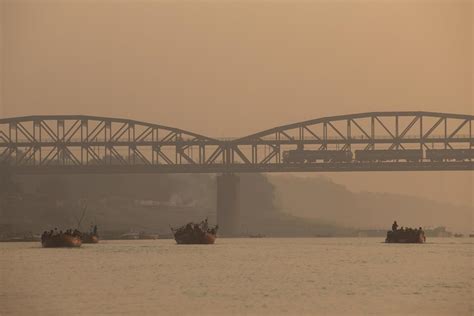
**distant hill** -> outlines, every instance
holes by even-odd
[[[474,208],[467,206],[457,206],[416,197],[386,193],[362,192],[356,193],[341,185],[337,184],[325,177],[303,177],[287,175],[269,176],[271,183],[275,185],[276,206],[283,211],[296,216],[315,219],[343,226],[364,229],[389,228],[393,220],[397,220],[401,226],[421,226],[426,227],[445,226],[454,231],[468,232],[472,231],[473,223]]]

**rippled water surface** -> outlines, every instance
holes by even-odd
[[[463,238],[429,239],[429,244],[419,245],[383,244],[379,238],[226,239],[220,238],[214,246],[177,246],[172,240],[128,241],[103,241],[96,245],[85,245],[78,249],[41,249],[39,243],[0,243],[0,315],[16,314],[49,315],[80,314],[86,315],[99,314],[160,314],[193,315],[216,314],[222,315],[237,314],[258,315],[293,314],[355,315],[360,314],[473,315],[473,239]]]

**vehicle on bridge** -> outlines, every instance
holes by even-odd
[[[453,160],[460,161],[474,159],[474,149],[426,149],[426,158],[432,161],[442,161]]]
[[[300,149],[296,150],[283,151],[283,163],[313,163],[319,160],[326,162],[348,162],[352,161],[353,153],[348,150],[303,150]]]
[[[405,149],[407,150],[355,150],[355,160],[363,162],[388,161],[399,160],[404,160],[408,162],[417,162],[423,160],[423,151],[421,150]]]

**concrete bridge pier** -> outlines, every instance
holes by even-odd
[[[229,237],[239,235],[240,219],[240,178],[238,175],[231,173],[224,173],[217,176],[217,222],[219,226],[219,235]]]

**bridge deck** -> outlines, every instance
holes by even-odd
[[[133,173],[240,173],[261,172],[263,173],[272,172],[276,173],[281,172],[350,172],[373,171],[470,171],[474,171],[474,161],[450,162],[432,162],[391,162],[369,163],[354,162],[350,163],[320,163],[302,164],[284,165],[275,163],[271,164],[253,165],[249,166],[244,164],[238,165],[227,166],[223,164],[215,164],[206,166],[196,165],[187,165],[171,166],[167,165],[155,166],[142,165],[126,166],[23,166],[13,167],[11,170],[18,174],[110,174],[118,173],[120,174]]]

